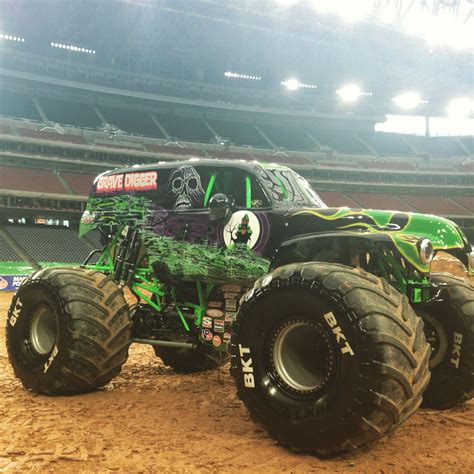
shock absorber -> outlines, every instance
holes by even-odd
[[[130,284],[136,271],[136,267],[139,253],[141,245],[140,235],[138,230],[133,230],[132,234],[131,234],[128,248],[129,250],[126,258],[123,263],[123,268],[122,281],[126,283],[126,284]]]
[[[118,250],[115,259],[115,267],[114,280],[119,283],[123,282],[122,273],[125,261],[126,261],[129,248],[130,244],[134,231],[132,227],[128,226],[125,234],[124,238],[120,241]]]

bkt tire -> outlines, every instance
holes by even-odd
[[[446,274],[433,274],[430,278],[431,282],[442,286],[437,300],[424,305],[415,306],[417,313],[423,318],[425,325],[425,335],[432,348],[432,355],[430,361],[431,381],[424,395],[423,406],[440,409],[446,409],[471,399],[474,395],[474,287],[465,280]]]
[[[130,322],[128,308],[121,289],[111,280],[100,272],[77,268],[52,268],[37,272],[22,285],[14,297],[8,315],[6,333],[8,356],[15,373],[25,387],[37,393],[52,395],[84,393],[103,386],[119,373],[122,365],[127,359],[130,340]]]
[[[303,263],[283,266],[257,281],[253,289],[244,296],[233,330],[231,342],[231,371],[237,387],[239,397],[245,404],[253,419],[264,427],[275,440],[292,449],[328,456],[356,448],[383,437],[410,416],[420,405],[423,393],[428,384],[430,348],[424,337],[422,320],[414,313],[407,299],[384,281],[366,272],[341,265],[321,263]]]
[[[228,361],[228,353],[216,351],[211,347],[200,345],[194,349],[178,348],[173,348],[154,346],[155,354],[160,357],[164,364],[179,372],[188,373],[210,370],[218,368]]]

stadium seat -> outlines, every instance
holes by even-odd
[[[97,175],[92,174],[88,174],[68,172],[61,172],[61,174],[64,179],[74,192],[75,194],[79,195],[88,196],[92,183],[96,176]]]
[[[351,192],[347,194],[351,199],[360,204],[361,207],[371,209],[396,210],[409,212],[415,210],[412,206],[404,202],[397,196],[393,194],[373,193]]]
[[[17,130],[19,135],[24,137],[29,138],[44,140],[49,140],[63,142],[67,142],[77,144],[87,144],[87,141],[81,136],[64,133],[65,134],[54,132],[35,130],[23,128],[18,128]]]
[[[49,120],[61,124],[66,124],[79,127],[96,129],[100,125],[101,121],[90,105],[76,102],[59,100],[50,98],[45,98],[41,97],[38,100]]]
[[[39,263],[44,262],[82,263],[85,259],[92,249],[92,245],[79,238],[77,232],[69,228],[43,225],[39,226],[15,225],[6,225],[5,228],[10,235],[15,239],[30,256]]]
[[[3,262],[17,262],[22,261],[21,257],[17,255],[15,251],[10,247],[3,237],[0,236],[0,261]]]
[[[53,174],[52,170],[27,168],[0,165],[0,189],[5,189],[25,191],[33,191],[43,193],[68,194],[67,190],[63,186],[57,177]]]
[[[414,207],[418,211],[424,213],[428,213],[444,215],[466,215],[466,210],[448,198],[438,195],[434,196],[410,194],[401,194],[400,197]]]
[[[27,95],[2,89],[0,91],[0,103],[1,105],[0,114],[6,116],[30,119],[40,121],[41,118],[36,109],[31,97]]]

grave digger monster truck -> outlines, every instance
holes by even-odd
[[[460,228],[448,219],[413,213],[326,207],[304,179],[286,167],[247,162],[194,159],[114,170],[96,177],[79,232],[100,231],[104,244],[79,268],[51,268],[39,271],[26,280],[13,299],[7,320],[7,343],[10,362],[25,387],[42,394],[76,394],[102,387],[118,374],[132,342],[151,344],[164,363],[182,372],[215,368],[231,357],[231,370],[239,396],[253,417],[279,442],[296,450],[331,455],[366,444],[387,434],[411,415],[421,403],[437,408],[451,407],[472,397],[474,389],[474,288],[462,280],[445,274],[430,274],[430,262],[439,249],[452,254],[472,270],[473,252]],[[123,291],[128,286],[137,302],[127,305]]]

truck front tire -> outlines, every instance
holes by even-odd
[[[336,264],[316,263],[303,263],[283,266],[257,281],[253,289],[243,297],[231,338],[231,370],[239,396],[255,421],[264,427],[275,440],[292,449],[327,456],[354,449],[384,436],[408,418],[420,405],[423,393],[429,381],[428,365],[430,350],[423,333],[423,323],[410,306],[408,300],[385,282],[364,271]]]
[[[122,364],[126,361],[130,342],[130,318],[122,290],[110,279],[100,272],[78,268],[52,268],[36,272],[21,286],[12,301],[7,320],[6,337],[8,356],[15,373],[25,387],[37,393],[52,395],[67,395],[87,392],[104,386],[120,372]]]
[[[425,322],[425,335],[432,348],[432,355],[430,361],[431,381],[424,395],[423,406],[439,409],[449,408],[471,399],[474,395],[474,287],[466,281],[448,274],[431,274],[431,282],[440,286],[440,292],[437,300],[423,305],[417,305],[416,310]]]

